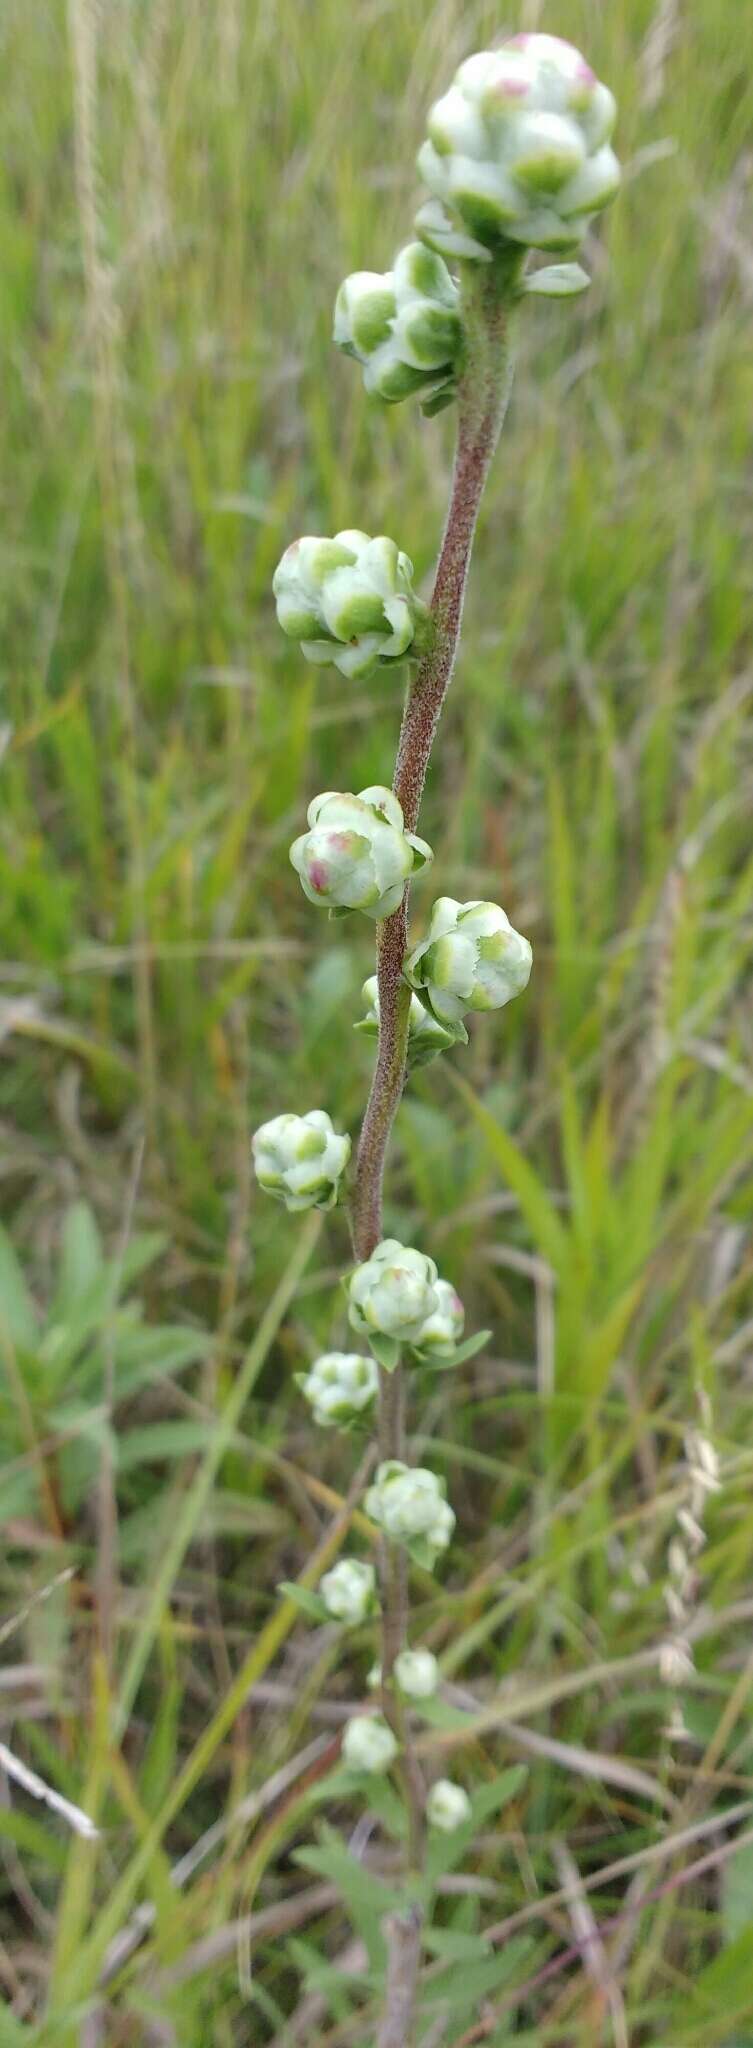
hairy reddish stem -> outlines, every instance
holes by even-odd
[[[417,669],[404,709],[393,786],[403,810],[406,829],[415,832],[433,742],[456,660],[470,557],[483,490],[504,420],[511,379],[509,324],[522,257],[513,254],[508,262],[461,266],[465,356],[458,390],[458,434],[450,503],[432,594],[430,644]],[[380,1023],[377,1058],[358,1150],[353,1210],[354,1250],[359,1262],[368,1259],[382,1237],[382,1189],[387,1148],[406,1075],[410,992],[402,976],[408,943],[408,887],[398,910],[376,928]],[[403,1547],[381,1543],[382,1705],[400,1744],[400,1767],[409,1821],[408,1856],[411,1870],[419,1870],[423,1859],[425,1788],[406,1713],[392,1680],[395,1661],[407,1640],[407,1558]],[[421,1916],[416,1909],[387,1923],[388,1967],[385,2007],[376,2048],[404,2048],[411,2037],[420,1954]],[[380,1459],[405,1459],[405,1373],[400,1364],[392,1374],[380,1369]]]
[[[509,394],[511,369],[508,333],[517,267],[464,265],[463,294],[466,358],[458,393],[458,436],[450,503],[431,601],[432,644],[420,663],[404,709],[393,787],[403,809],[406,829],[415,832],[433,742],[456,660],[470,557],[483,490],[502,427]],[[382,1193],[385,1159],[392,1125],[404,1086],[408,1035],[409,992],[402,978],[408,938],[408,887],[398,910],[376,929],[380,1020],[378,1055],[359,1144],[353,1207],[354,1249],[360,1262],[368,1258],[382,1236]]]

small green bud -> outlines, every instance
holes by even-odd
[[[395,1659],[394,1669],[395,1677],[401,1692],[408,1698],[425,1699],[435,1695],[439,1680],[439,1668],[436,1657],[426,1648],[413,1649],[405,1648]]]
[[[439,1779],[431,1786],[426,1803],[426,1814],[430,1825],[443,1832],[452,1833],[471,1818],[471,1803],[464,1789],[449,1779]]]
[[[438,899],[433,906],[427,938],[414,949],[406,963],[405,974],[412,988],[420,990],[435,1016],[447,1026],[457,1025],[465,1011],[487,1011],[501,1008],[528,985],[533,957],[529,941],[514,929],[499,905],[474,900],[464,905],[449,897]]]
[[[319,1589],[329,1616],[347,1626],[358,1626],[366,1620],[375,1607],[375,1572],[371,1564],[347,1558],[341,1560],[322,1578]]]
[[[457,1043],[457,1033],[441,1024],[421,1002],[416,995],[412,995],[409,1016],[408,1063],[411,1068],[426,1065],[448,1048]],[[378,981],[375,974],[363,983],[362,996],[367,1005],[367,1014],[352,1027],[374,1041],[379,1037],[379,1004]]]
[[[439,1278],[435,1285],[436,1303],[434,1310],[427,1318],[419,1333],[412,1341],[411,1348],[427,1361],[451,1358],[462,1338],[465,1316],[463,1304],[451,1284]]]
[[[455,1515],[446,1499],[444,1482],[428,1468],[411,1468],[397,1459],[379,1465],[374,1484],[368,1489],[365,1498],[366,1512],[391,1541],[406,1543],[430,1570],[437,1557],[449,1545],[455,1525]]]
[[[286,1112],[260,1126],[251,1140],[256,1177],[263,1190],[284,1203],[290,1211],[332,1207],[337,1200],[340,1180],[350,1156],[351,1141],[349,1136],[336,1133],[328,1114],[319,1109],[302,1116]]]
[[[362,364],[365,389],[390,404],[418,392],[428,398],[433,408],[440,397],[447,403],[455,392],[455,370],[462,339],[458,289],[439,255],[418,241],[401,250],[391,273],[357,272],[347,278],[340,288],[335,305],[333,337],[336,345]]]
[[[419,657],[428,638],[429,612],[412,588],[413,564],[387,535],[373,538],[359,530],[347,530],[338,533],[333,540],[306,536],[292,543],[282,556],[272,579],[279,624],[287,636],[299,642],[304,657],[317,665],[333,663],[348,678],[364,677],[378,666]]]
[[[440,253],[489,262],[505,243],[547,250],[576,250],[593,216],[607,205],[617,191],[621,172],[610,143],[616,112],[615,101],[574,46],[553,35],[523,32],[490,51],[479,52],[462,63],[449,90],[429,111],[428,138],[419,152],[418,168],[433,197],[415,221],[419,234]]]
[[[345,1761],[352,1769],[372,1773],[382,1772],[389,1768],[398,1753],[398,1745],[395,1737],[387,1722],[380,1716],[360,1715],[353,1718],[347,1723],[343,1737],[342,1752]]]
[[[400,1342],[414,1343],[438,1306],[436,1265],[429,1257],[392,1239],[386,1239],[379,1244],[369,1260],[358,1266],[351,1275],[348,1286],[350,1323],[355,1329],[366,1335],[377,1333]]]
[[[426,842],[405,831],[401,806],[390,790],[374,785],[356,795],[327,791],[313,799],[307,811],[309,831],[298,838],[290,848],[290,860],[299,875],[304,892],[311,902],[338,909],[359,910],[376,921],[387,917],[399,906],[407,879],[415,868],[428,864],[434,856]]]
[[[315,1422],[323,1427],[345,1426],[370,1409],[378,1389],[378,1374],[376,1365],[372,1357],[334,1352],[319,1356],[307,1374],[299,1377],[301,1391],[311,1407]]]

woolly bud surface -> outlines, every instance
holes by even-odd
[[[343,1738],[342,1753],[345,1761],[352,1769],[372,1773],[384,1772],[389,1767],[397,1754],[398,1746],[394,1735],[384,1718],[377,1716],[361,1715],[351,1719],[346,1726]]]
[[[411,1348],[427,1360],[450,1358],[462,1339],[465,1317],[464,1307],[452,1284],[439,1278],[436,1283],[437,1302],[433,1311],[414,1340]]]
[[[341,1426],[351,1422],[371,1407],[378,1389],[378,1373],[374,1360],[368,1356],[333,1352],[321,1355],[314,1363],[307,1374],[298,1376],[299,1387],[311,1408],[314,1421],[321,1427]]]
[[[491,50],[479,52],[462,63],[448,91],[430,109],[427,138],[418,154],[418,169],[432,196],[415,220],[419,234],[441,254],[488,261],[507,244],[553,251],[574,251],[580,245],[593,216],[606,207],[618,189],[621,171],[610,141],[616,116],[616,102],[575,46],[553,35],[523,32]]]
[[[386,1239],[378,1245],[370,1259],[356,1268],[349,1281],[349,1319],[354,1328],[366,1334],[379,1333],[402,1342],[414,1342],[438,1307],[437,1269],[432,1259],[412,1247],[405,1247],[398,1240]]]
[[[411,953],[404,968],[409,985],[420,991],[436,1017],[446,1025],[458,1024],[464,1012],[498,1010],[526,987],[531,973],[532,953],[529,941],[512,927],[503,909],[492,903],[480,901],[460,902],[447,896],[437,900],[432,909],[427,937]]]
[[[344,529],[332,538],[305,536],[290,544],[274,572],[273,587],[279,624],[288,637],[298,642],[305,658],[316,665],[333,664],[348,678],[364,677],[380,665],[419,655],[425,642],[428,613],[412,586],[413,566],[409,558],[388,535],[372,537],[358,529]]]
[[[444,1483],[429,1468],[412,1468],[397,1459],[383,1463],[378,1469],[374,1484],[368,1489],[365,1498],[366,1512],[391,1540],[410,1544],[412,1549],[418,1547],[422,1560],[431,1568],[438,1554],[448,1547],[455,1525],[455,1515],[445,1497]]]
[[[439,1674],[437,1659],[429,1649],[404,1649],[396,1658],[394,1666],[395,1678],[402,1693],[408,1698],[425,1699],[433,1696],[437,1689]]]
[[[443,1832],[452,1833],[471,1818],[471,1803],[463,1787],[448,1779],[439,1779],[431,1787],[427,1797],[426,1812],[430,1825]]]
[[[365,1620],[373,1608],[375,1592],[375,1571],[370,1564],[348,1558],[339,1560],[321,1580],[319,1589],[329,1616],[347,1625],[356,1626]]]
[[[390,273],[357,272],[346,278],[339,290],[335,306],[333,336],[336,345],[362,365],[365,390],[392,404],[416,393],[429,398],[431,410],[438,410],[454,396],[454,374],[462,337],[458,289],[440,256],[419,240],[402,249]]]
[[[350,1156],[351,1137],[336,1132],[328,1114],[320,1109],[301,1116],[286,1112],[260,1126],[252,1138],[252,1152],[256,1177],[263,1190],[284,1203],[289,1210],[297,1211],[315,1207],[328,1209],[336,1202],[341,1178]]]
[[[376,921],[389,916],[399,905],[408,876],[432,860],[432,849],[422,840],[405,830],[401,806],[391,791],[382,786],[371,786],[356,794],[326,791],[313,799],[307,811],[309,830],[294,841],[289,857],[309,901],[338,911],[358,910]]]

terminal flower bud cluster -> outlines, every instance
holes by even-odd
[[[479,52],[462,63],[449,90],[430,108],[427,139],[419,150],[418,169],[432,196],[416,217],[417,232],[441,254],[489,263],[506,248],[570,252],[578,249],[592,218],[614,198],[620,179],[619,164],[610,143],[617,109],[612,95],[573,45],[553,35],[523,32],[492,50]]]
[[[332,1207],[337,1200],[341,1179],[350,1157],[351,1141],[348,1135],[336,1133],[328,1113],[315,1109],[302,1116],[284,1113],[261,1125],[253,1136],[252,1150],[255,1173],[260,1187],[292,1211]]]
[[[395,795],[380,784],[353,794],[326,791],[313,799],[307,811],[309,830],[294,841],[289,855],[308,900],[338,912],[359,910],[373,920],[383,920],[398,908],[409,876],[432,860],[432,849],[416,835],[405,831],[402,809]]]
[[[365,389],[389,404],[416,394],[422,395],[425,412],[434,414],[454,398],[456,385],[455,371],[462,338],[458,288],[441,258],[419,240],[401,250],[390,273],[360,271],[346,278],[338,293],[335,307],[333,337],[336,345],[362,365]]]
[[[388,535],[372,537],[358,529],[344,529],[332,538],[305,536],[289,544],[274,573],[273,586],[279,624],[286,636],[298,642],[305,659],[317,665],[334,664],[348,679],[364,678],[377,668],[419,656],[427,638],[428,610],[412,588],[413,566],[409,558]]]

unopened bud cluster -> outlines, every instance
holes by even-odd
[[[442,259],[419,240],[402,249],[390,273],[356,272],[341,285],[335,305],[333,336],[336,345],[362,365],[365,389],[390,404],[415,394],[421,394],[426,412],[435,413],[452,400],[455,389],[455,370],[462,339],[459,292]]]
[[[322,1110],[315,1110],[301,1116],[286,1112],[260,1126],[252,1140],[254,1167],[259,1184],[264,1191],[283,1202],[290,1211],[298,1211],[314,1207],[331,1208],[337,1199],[340,1181],[350,1156],[351,1142],[349,1136],[336,1133],[328,1114]]]
[[[356,794],[325,792],[311,800],[307,813],[309,830],[293,842],[289,856],[310,902],[338,911],[360,911],[373,920],[385,919],[399,906],[406,882],[414,869],[430,863],[433,852],[425,842],[404,829],[403,811],[396,797],[387,788],[377,784]]]
[[[461,903],[449,897],[439,898],[433,906],[427,936],[410,954],[404,971],[412,987],[421,992],[433,1015],[440,1023],[457,1027],[464,1013],[489,1011],[501,1008],[526,987],[531,973],[532,953],[530,942],[512,927],[504,911],[494,903],[479,901]]]
[[[354,1329],[368,1336],[381,1335],[408,1346],[420,1358],[451,1358],[463,1333],[464,1307],[451,1284],[439,1278],[434,1260],[414,1248],[404,1246],[397,1240],[385,1239],[376,1248],[370,1259],[355,1269],[348,1284],[349,1318]]]
[[[372,1408],[378,1389],[378,1373],[373,1357],[333,1352],[321,1355],[314,1363],[307,1374],[297,1376],[299,1386],[312,1411],[313,1418],[321,1427],[346,1426],[364,1415]]]
[[[373,1610],[375,1603],[375,1573],[372,1565],[354,1559],[342,1559],[321,1579],[319,1591],[327,1612],[331,1618],[349,1626],[359,1626]]]
[[[493,50],[478,53],[462,63],[448,92],[430,109],[427,139],[419,153],[418,170],[433,196],[415,220],[419,233],[440,253],[489,263],[505,245],[565,252],[578,248],[592,217],[612,200],[619,186],[619,165],[610,144],[616,113],[615,101],[576,48],[554,35],[518,34]]]
[[[408,556],[387,535],[373,537],[357,529],[345,529],[331,538],[306,536],[293,542],[285,551],[272,579],[278,619],[284,633],[299,644],[306,659],[317,665],[334,664],[349,680],[366,676],[380,664],[392,664],[420,654],[425,641],[428,622],[427,608],[412,589],[413,566]]]
[[[400,1460],[389,1460],[379,1466],[374,1484],[367,1490],[365,1501],[366,1512],[392,1542],[409,1546],[417,1561],[431,1569],[451,1541],[456,1518],[447,1500],[444,1482],[430,1468],[410,1467]]]

